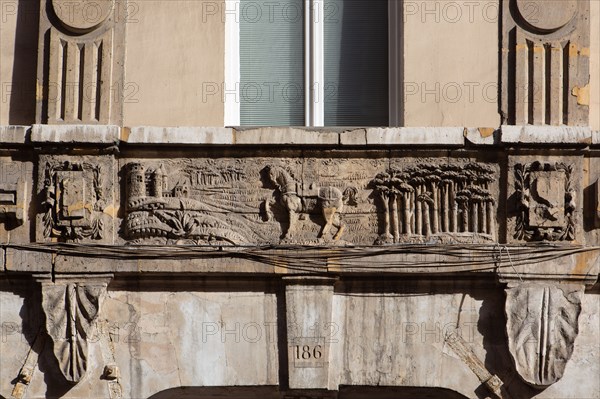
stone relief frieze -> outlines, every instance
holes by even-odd
[[[343,210],[345,205],[356,205],[357,187],[349,186],[342,191],[335,186],[320,186],[315,183],[305,183],[296,179],[282,167],[269,165],[263,170],[268,182],[276,186],[277,194],[277,199],[265,200],[264,207],[267,220],[273,219],[272,205],[277,201],[286,209],[288,217],[288,227],[283,237],[285,241],[291,240],[296,232],[298,219],[316,210],[321,213],[324,223],[317,236],[320,239],[329,238],[328,233],[333,225],[337,230],[331,239],[339,240],[347,226],[342,219]]]
[[[437,241],[444,242],[489,242],[495,239],[496,221],[495,200],[491,185],[496,181],[494,169],[487,164],[470,162],[465,164],[437,163],[420,163],[416,165],[390,169],[377,175],[370,183],[376,194],[383,213],[381,234],[375,244]]]
[[[125,183],[125,213],[122,225],[122,235],[128,242],[140,244],[225,245],[263,245],[283,242],[293,244],[319,245],[326,243],[342,245],[351,242],[371,244],[376,236],[377,218],[373,204],[367,201],[369,173],[359,172],[357,160],[311,160],[275,158],[223,158],[218,160],[210,159],[176,159],[157,161],[131,160],[123,164]]]
[[[518,208],[514,237],[519,240],[534,241],[571,241],[575,239],[575,229],[574,212],[576,208],[576,195],[573,182],[573,166],[568,164],[558,162],[554,163],[533,162],[515,164],[515,188],[517,196]]]
[[[507,298],[505,308],[507,319],[507,329],[509,349],[518,372],[524,381],[533,386],[542,388],[552,384],[559,380],[563,375],[565,367],[573,352],[575,339],[578,334],[578,321],[581,310],[581,301],[584,289],[584,285],[545,285],[533,283],[523,283],[506,289]]]
[[[112,243],[114,200],[114,182],[112,160],[107,156],[96,157],[88,156],[82,157],[48,156],[42,155],[39,160],[38,187],[41,204],[41,213],[38,214],[36,232],[37,242],[91,242]]]

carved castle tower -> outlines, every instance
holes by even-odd
[[[127,178],[127,195],[129,199],[136,197],[146,197],[145,171],[145,167],[138,163],[132,163],[128,165]]]

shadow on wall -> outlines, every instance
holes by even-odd
[[[8,123],[12,125],[29,125],[35,123],[36,95],[37,57],[40,1],[19,0],[17,8],[12,80],[8,82],[2,82],[2,101],[6,101],[10,92]]]
[[[444,388],[408,387],[389,387],[341,386],[337,397],[334,392],[315,394],[315,397],[347,399],[465,399],[466,397],[454,391]],[[291,392],[281,392],[274,386],[267,386],[263,387],[182,387],[169,389],[153,395],[148,399],[225,399],[278,399],[288,397],[297,397]],[[299,395],[298,398],[313,397],[305,392],[306,396]]]
[[[280,395],[276,386],[266,386],[262,387],[181,387],[168,389],[157,393],[149,397],[149,399],[220,399],[226,398],[231,399],[279,399]]]

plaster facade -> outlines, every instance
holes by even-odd
[[[224,127],[228,109],[221,95],[202,91],[224,82],[228,60],[224,2],[114,1],[94,24],[83,18],[65,19],[56,0],[2,2],[1,44],[3,93],[0,114],[0,397],[5,398],[393,398],[597,398],[600,394],[600,286],[600,135],[598,131],[598,5],[593,1],[534,2],[542,14],[534,21],[523,14],[524,1],[445,2],[403,2],[402,36],[403,127]],[[93,102],[85,104],[85,89],[56,101],[57,82],[93,87]],[[542,83],[542,109],[532,96],[518,102],[521,82]],[[493,87],[496,98],[477,98]],[[553,51],[566,51],[560,64]],[[530,123],[511,123],[524,116]]]

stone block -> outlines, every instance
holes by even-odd
[[[354,129],[356,130],[345,131],[340,133],[340,145],[346,145],[350,146],[354,145],[363,146],[367,144],[366,129]]]
[[[235,144],[250,145],[276,145],[280,144],[301,145],[339,145],[339,136],[338,132],[313,130],[309,128],[279,127],[260,127],[262,128],[236,129],[235,133]]]
[[[560,126],[517,126],[503,125],[501,128],[501,142],[507,144],[582,144],[587,145],[592,144],[592,133],[590,127]]]
[[[476,145],[492,145],[496,144],[499,133],[495,128],[484,128],[481,127],[477,128],[464,128],[464,136],[469,143]]]
[[[5,267],[5,271],[38,273],[48,273],[52,272],[53,262],[53,254],[49,252],[44,252],[31,250],[19,249],[8,247],[5,254],[6,256]]]
[[[29,126],[8,125],[6,126],[0,126],[0,144],[21,144],[25,143],[26,139],[27,131],[29,128]]]
[[[403,127],[401,128],[366,128],[366,139],[368,145],[436,145],[441,146],[445,145],[454,146],[464,146],[464,127]]]
[[[113,125],[41,125],[37,124],[32,126],[31,138],[31,142],[36,143],[71,143],[94,144],[109,144],[118,142],[120,133],[120,127]]]
[[[181,144],[195,144],[202,145],[206,144],[223,145],[230,145],[234,143],[233,136],[234,132],[232,128],[216,127],[163,127],[141,126],[139,127],[123,128],[121,140],[131,144],[146,144],[150,145],[161,144],[170,144],[174,145]]]

